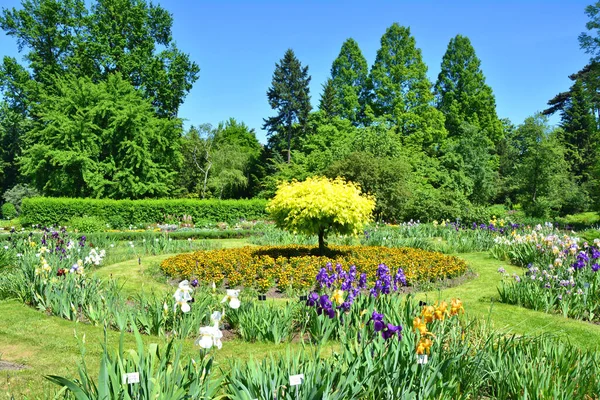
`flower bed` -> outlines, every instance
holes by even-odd
[[[503,274],[504,278],[498,289],[501,301],[510,304],[517,304],[525,307],[550,313],[559,313],[566,317],[594,321],[600,321],[600,240],[596,239],[594,244],[582,243],[576,238],[568,237],[546,236],[536,244],[533,237],[524,243],[533,243],[532,257],[535,261],[527,265],[525,272],[520,275],[509,276],[502,268],[498,271]]]
[[[465,262],[455,257],[435,252],[424,251],[419,249],[354,246],[332,246],[326,256],[319,256],[317,247],[289,246],[279,247],[247,247],[236,249],[215,250],[181,254],[163,261],[160,268],[168,275],[183,278],[194,278],[207,284],[214,282],[218,284],[226,283],[230,287],[240,286],[257,288],[261,292],[265,292],[270,288],[275,286],[279,289],[306,289],[314,286],[316,276],[320,269],[329,263],[347,266],[356,266],[358,273],[366,273],[368,281],[374,281],[380,264],[385,264],[392,270],[403,269],[408,285],[456,277],[466,272],[467,268]]]

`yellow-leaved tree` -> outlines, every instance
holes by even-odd
[[[344,235],[357,234],[371,218],[375,205],[375,200],[372,196],[362,194],[360,186],[351,182],[347,182],[340,178],[334,180],[322,177],[313,177],[301,182],[295,181],[279,184],[275,197],[267,204],[267,210],[279,228],[285,229],[293,232],[314,235],[318,235],[320,252],[324,251],[326,245],[325,240],[329,234],[336,233]]]

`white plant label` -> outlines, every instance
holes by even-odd
[[[140,381],[139,373],[138,372],[135,372],[131,373],[126,373],[122,375],[122,380],[123,384],[130,384],[139,383]]]
[[[424,355],[418,355],[417,358],[417,364],[427,364],[428,362],[428,357],[425,353]]]
[[[299,374],[295,375],[291,375],[289,378],[290,382],[290,386],[297,386],[302,384],[304,380],[304,375],[302,374]]]

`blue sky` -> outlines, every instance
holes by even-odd
[[[344,40],[351,37],[357,41],[369,64],[373,64],[382,34],[394,22],[410,27],[429,69],[428,74],[433,83],[436,79],[448,41],[457,34],[467,35],[472,41],[488,83],[494,91],[499,116],[509,118],[515,123],[520,123],[528,116],[545,108],[546,102],[557,93],[570,87],[569,75],[587,64],[588,56],[579,49],[577,37],[585,28],[584,8],[593,0],[497,1],[482,0],[478,1],[361,1],[223,1],[161,0],[160,4],[174,15],[173,36],[179,48],[188,53],[201,69],[199,78],[180,109],[180,116],[186,120],[186,126],[208,122],[214,125],[233,116],[256,130],[258,139],[265,142],[265,134],[261,129],[263,118],[272,115],[266,96],[276,62],[280,60],[287,48],[292,48],[303,65],[309,65],[309,72],[312,76],[311,91],[313,107],[318,105],[322,84],[329,76],[331,64],[337,55]],[[15,41],[1,34],[0,51],[2,55],[18,55]],[[2,0],[3,7],[19,6],[18,0]]]

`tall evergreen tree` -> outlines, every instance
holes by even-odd
[[[587,182],[592,174],[592,170],[598,161],[598,151],[600,151],[600,138],[594,117],[592,113],[592,107],[586,96],[582,82],[577,80],[570,90],[570,99],[565,105],[561,117],[561,125],[563,132],[559,137],[565,148],[566,156],[571,168],[572,172],[581,183]]]
[[[328,118],[339,116],[340,105],[339,104],[335,94],[335,90],[333,86],[333,81],[330,77],[323,86],[323,91],[321,95],[319,106],[319,110],[325,113]]]
[[[336,99],[339,106],[339,117],[350,120],[355,126],[362,122],[366,96],[368,73],[368,67],[367,62],[355,40],[350,38],[346,40],[343,44],[339,54],[332,64],[331,73],[332,84]]]
[[[381,38],[381,47],[378,51],[375,62],[371,70],[370,78],[371,92],[366,114],[372,118],[382,118],[396,128],[404,138],[406,143],[427,147],[440,142],[446,134],[443,115],[432,105],[434,99],[431,89],[432,85],[427,76],[427,68],[421,57],[421,51],[416,46],[416,41],[410,33],[410,29],[394,23]]]
[[[485,78],[480,66],[481,63],[469,39],[464,36],[458,35],[450,40],[441,65],[441,69],[435,86],[436,104],[438,109],[445,114],[446,128],[450,137],[457,136],[462,132],[461,125],[465,123],[480,128],[492,141],[496,142],[502,137],[502,125],[496,114],[495,99],[491,89],[485,82]]]
[[[309,87],[311,78],[308,73],[308,66],[303,67],[295,55],[292,49],[288,49],[281,60],[276,66],[271,85],[267,92],[268,101],[272,109],[277,110],[277,115],[264,119],[263,129],[267,129],[269,138],[269,146],[277,150],[287,149],[287,163],[291,162],[292,138],[306,132],[305,131],[308,116],[311,110]]]

